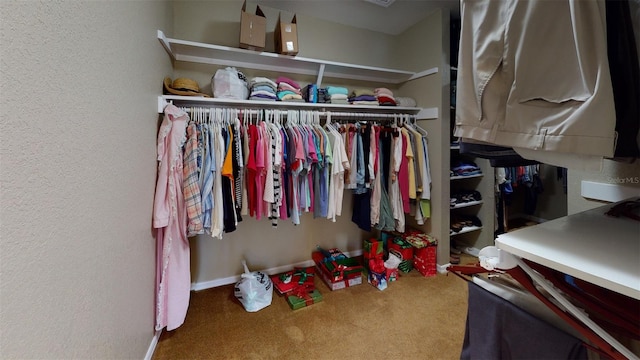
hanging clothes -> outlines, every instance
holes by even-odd
[[[154,203],[153,224],[157,237],[157,264],[156,331],[165,328],[172,330],[182,325],[185,319],[190,297],[190,251],[187,236],[187,212],[182,188],[184,179],[182,147],[186,139],[186,129],[189,118],[187,113],[172,105],[167,105],[164,110],[164,117],[160,127],[157,143],[157,158],[159,165]]]

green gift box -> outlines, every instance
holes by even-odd
[[[310,291],[303,287],[298,288],[287,295],[287,301],[292,310],[296,310],[301,308],[306,307],[319,302],[323,300],[322,294],[316,289]]]
[[[384,257],[383,242],[380,240],[372,238],[373,239],[368,239],[364,240],[363,253],[364,267],[368,267],[368,261],[371,259],[383,259]]]

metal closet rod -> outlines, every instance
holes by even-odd
[[[298,109],[294,110],[278,109],[253,109],[231,108],[215,108],[209,107],[196,106],[192,107],[181,107],[183,110],[188,111],[192,109],[198,109],[198,111],[203,111],[208,114],[210,110],[223,109],[241,112],[252,115],[267,111],[279,112],[282,115],[286,116],[288,112],[292,111],[300,113],[306,112],[312,114],[317,114],[322,117],[329,115],[333,118],[347,118],[351,119],[360,118],[357,120],[374,119],[406,119],[415,120],[416,116],[412,114],[396,113],[391,114],[389,113],[374,113],[352,112],[338,112],[328,111],[306,110],[302,110]]]

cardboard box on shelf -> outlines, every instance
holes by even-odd
[[[242,7],[240,25],[240,48],[258,51],[262,51],[265,47],[266,39],[266,18],[262,10],[257,5],[255,14],[246,13],[246,0]]]
[[[290,23],[285,23],[281,21],[281,16],[279,13],[278,19],[274,33],[274,37],[275,51],[280,54],[289,55],[296,55],[299,50],[298,46],[297,23],[296,15],[294,15]]]

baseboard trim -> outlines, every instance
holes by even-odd
[[[192,283],[191,288],[192,291],[199,291],[217,287],[237,283],[241,278],[240,274],[235,276],[215,279],[207,281]],[[295,267],[305,267],[314,266],[313,260],[306,260],[306,261],[260,270],[268,275],[273,275],[291,270]],[[350,252],[345,252],[345,255],[352,257],[362,255],[363,251],[361,248]]]
[[[449,263],[445,263],[447,264],[439,265],[438,263],[437,268],[438,273],[443,274],[449,273],[448,272],[447,268],[452,265]]]
[[[152,339],[146,354],[144,358],[144,360],[151,360],[155,351],[155,349],[159,340],[162,330],[157,330],[154,335]]]

